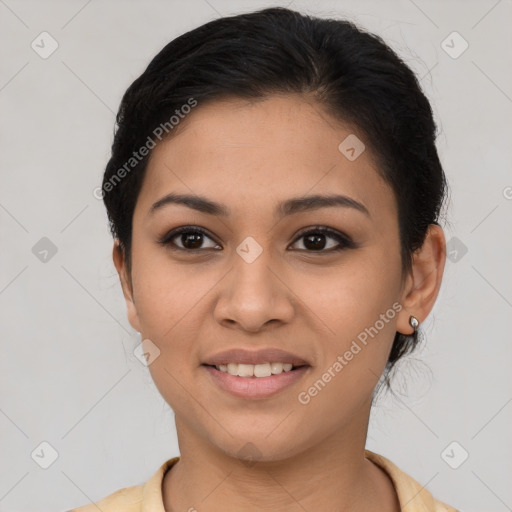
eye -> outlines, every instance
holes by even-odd
[[[297,240],[305,240],[301,243],[306,249],[299,249],[308,252],[333,252],[355,247],[354,242],[347,236],[333,229],[321,226],[315,226],[317,227],[307,229],[308,231],[302,233]],[[334,240],[336,243],[332,244],[328,244],[328,239]]]
[[[220,247],[212,239],[205,230],[197,226],[185,226],[178,228],[165,235],[163,239],[158,242],[164,246],[168,246],[172,249],[188,251],[192,251],[200,249],[204,250],[206,248],[200,247],[204,242],[205,238],[211,240],[216,247]],[[205,247],[208,249],[215,249],[215,247]],[[177,239],[179,243],[176,243],[173,239]]]
[[[301,233],[294,243],[304,239],[303,245],[305,249],[299,248],[300,251],[309,252],[321,252],[326,253],[339,251],[349,248],[353,248],[357,246],[347,235],[327,227],[321,226],[316,226]],[[159,243],[172,249],[192,252],[210,249],[219,250],[221,248],[204,229],[198,226],[184,226],[167,233],[159,242]],[[210,247],[203,247],[205,240],[210,240],[212,244]],[[331,238],[331,243],[327,242]]]

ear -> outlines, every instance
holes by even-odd
[[[413,334],[414,330],[408,321],[411,315],[416,317],[421,325],[432,309],[440,288],[446,260],[446,241],[442,228],[435,224],[430,224],[423,245],[413,255],[412,271],[407,278],[400,301],[403,308],[398,315],[397,324],[397,332],[408,335]]]
[[[114,242],[113,251],[113,261],[119,276],[127,308],[127,314],[129,322],[134,329],[139,332],[141,331],[140,327],[140,323],[133,294],[133,290],[130,276],[126,265],[126,261],[123,249],[120,244],[118,239],[116,238]]]

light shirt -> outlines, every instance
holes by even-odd
[[[68,512],[119,512],[166,512],[163,505],[162,484],[165,473],[178,461],[180,457],[175,457],[164,462],[145,484],[138,485],[121,489],[93,504],[82,506]],[[458,510],[434,498],[428,490],[386,458],[369,450],[365,450],[365,457],[376,464],[388,474],[395,488],[402,512],[459,512]],[[192,506],[190,510],[195,510]]]

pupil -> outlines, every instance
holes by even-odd
[[[184,247],[188,249],[194,248],[198,248],[201,246],[202,242],[202,236],[204,235],[195,233],[193,234],[182,234],[181,241]]]
[[[305,239],[304,245],[308,248],[315,250],[317,250],[325,248],[325,235],[321,234],[312,234],[306,236]],[[310,245],[309,242],[313,242]]]

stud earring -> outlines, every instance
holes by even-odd
[[[409,322],[410,324],[413,328],[415,334],[417,331],[419,326],[419,322],[417,318],[411,315],[409,319]]]

